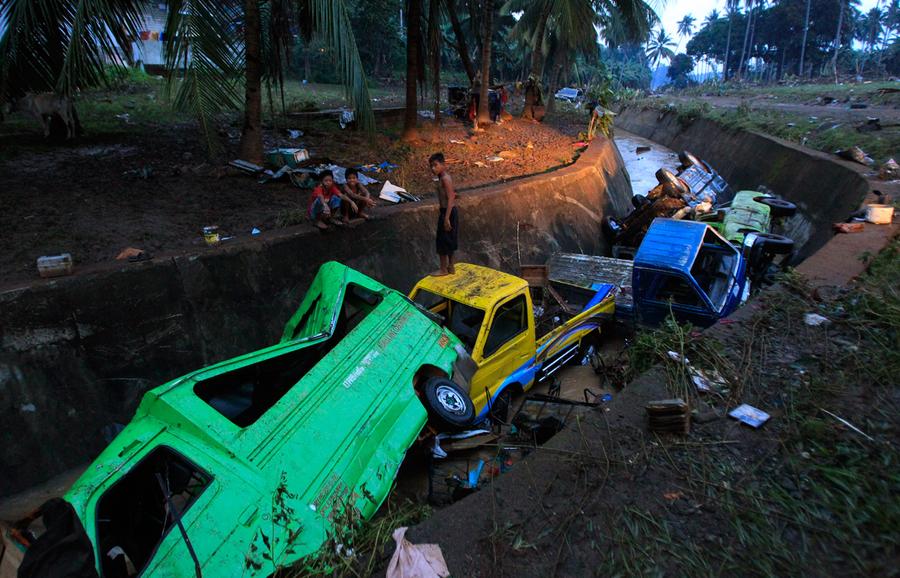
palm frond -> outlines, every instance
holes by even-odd
[[[363,130],[370,131],[374,130],[374,116],[371,105],[371,101],[366,79],[345,4],[342,0],[309,0],[315,20],[315,28],[333,51],[338,73],[345,88],[345,95],[355,110],[358,124]]]

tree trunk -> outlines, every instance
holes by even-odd
[[[560,56],[556,55],[554,58],[554,64],[550,72],[548,88],[548,98],[545,104],[545,118],[553,114],[555,110],[555,102],[556,100],[554,96],[557,89],[559,76],[560,76],[563,68],[560,60]]]
[[[245,48],[245,103],[242,133],[239,149],[241,159],[255,163],[261,163],[263,159],[263,151],[261,117],[261,26],[259,0],[245,0],[245,36],[244,40]]]
[[[471,84],[474,80],[476,72],[470,56],[463,31],[456,12],[456,4],[455,0],[446,0],[451,24],[456,41],[457,50],[464,70]]]
[[[750,34],[748,42],[747,51],[748,55],[747,57],[747,61],[745,65],[745,72],[749,72],[749,62],[754,56],[755,29],[755,25],[759,11],[756,10],[752,12],[752,16],[750,20]]]
[[[429,43],[431,54],[432,74],[433,104],[433,110],[435,125],[439,126],[441,122],[440,102],[441,98],[440,79],[442,36],[440,24],[440,0],[430,0],[429,19],[429,32],[432,36]]]
[[[730,52],[730,43],[732,34],[733,14],[730,14],[726,42],[724,62],[723,71],[723,81],[728,81],[728,67]]]
[[[744,61],[747,49],[747,46],[749,38],[750,28],[753,11],[753,4],[750,2],[747,16],[747,20],[739,65],[737,73],[738,79],[742,80],[742,73],[744,66]]]
[[[834,52],[831,61],[831,65],[835,79],[836,85],[838,81],[837,64],[837,60],[841,42],[841,32],[843,21],[845,0],[838,0],[840,8],[839,11],[839,16],[834,43]]]
[[[490,77],[491,57],[491,43],[493,28],[493,0],[484,0],[483,30],[482,49],[481,76],[481,82],[479,98],[478,115],[475,123],[479,127],[487,126],[490,122],[489,102],[488,97],[491,75]]]
[[[531,63],[531,73],[535,78],[537,82],[541,82],[542,78],[543,58],[543,41],[553,2],[544,0],[544,5],[537,26],[534,37],[534,43],[532,48]]]
[[[804,72],[805,50],[807,42],[809,23],[811,0],[806,0],[806,6],[803,31],[799,67],[799,77],[802,79]]]
[[[404,120],[403,140],[409,141],[418,139],[417,124],[417,83],[420,66],[419,59],[421,35],[421,18],[422,0],[409,0],[406,18],[407,22],[407,54],[405,107],[406,105]]]

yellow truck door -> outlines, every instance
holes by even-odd
[[[494,306],[482,328],[476,342],[472,357],[478,367],[470,383],[470,396],[474,402],[476,415],[481,417],[488,408],[488,399],[494,399],[498,391],[516,372],[522,366],[535,356],[535,331],[529,292],[525,290],[498,303]],[[528,387],[529,383],[521,383],[524,389]]]

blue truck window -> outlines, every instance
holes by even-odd
[[[710,230],[705,235],[703,243],[691,268],[691,274],[700,288],[709,298],[716,310],[720,311],[724,306],[733,282],[734,270],[738,260],[738,254],[735,248]]]
[[[521,295],[498,307],[497,311],[484,346],[483,356],[488,357],[527,328],[526,305],[525,297]]]
[[[690,286],[683,278],[672,275],[661,275],[660,282],[656,293],[655,300],[665,302],[671,301],[676,304],[692,307],[701,308],[703,304],[694,287]]]

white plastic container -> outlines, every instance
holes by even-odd
[[[37,259],[37,268],[40,276],[46,278],[69,275],[73,272],[73,259],[69,253],[65,253],[60,255],[48,256],[42,256]]]
[[[867,206],[866,217],[867,221],[874,224],[890,224],[892,221],[894,211],[894,207],[891,205],[871,204]]]

